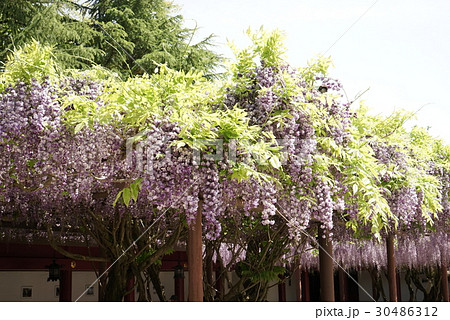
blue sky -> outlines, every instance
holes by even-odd
[[[340,80],[350,100],[359,92],[370,89],[362,98],[374,113],[390,114],[395,108],[416,111],[423,107],[417,114],[417,123],[425,127],[430,126],[431,133],[444,139],[450,144],[450,101],[447,94],[450,90],[450,0],[414,1],[390,0],[343,0],[337,1],[327,0],[279,1],[259,0],[175,0],[175,4],[180,5],[180,12],[184,17],[186,26],[193,27],[197,24],[199,28],[197,35],[199,39],[213,33],[216,37],[217,51],[231,58],[232,54],[226,43],[227,39],[242,47],[249,43],[244,32],[248,27],[256,29],[263,25],[267,30],[278,28],[287,34],[288,62],[293,66],[302,66],[315,55],[325,53],[333,58],[334,66],[329,75]]]

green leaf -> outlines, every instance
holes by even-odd
[[[139,191],[139,187],[136,183],[132,183],[131,185],[130,183],[131,197],[136,203],[138,197]]]
[[[358,191],[358,186],[355,182],[355,185],[354,183],[352,187],[353,193],[355,196]]]
[[[34,168],[35,165],[38,161],[38,159],[29,159],[27,162],[27,167],[31,169]]]
[[[134,182],[130,184],[131,196],[132,199],[136,202],[138,197],[139,191],[140,191],[142,187],[141,184],[142,178],[139,178]]]
[[[273,269],[273,271],[277,276],[280,275],[284,274],[286,272],[286,268],[279,266],[274,266]]]
[[[81,122],[76,125],[74,130],[75,134],[76,134],[82,130],[85,126],[85,123],[83,122]]]
[[[281,167],[281,163],[278,157],[276,156],[272,156],[269,160],[270,165],[274,168],[277,169],[279,169]]]
[[[187,144],[185,142],[181,141],[180,141],[176,143],[176,147],[179,148],[183,147]]]
[[[125,188],[121,191],[123,191],[122,195],[124,203],[128,208],[131,198],[131,189],[129,188]]]
[[[121,196],[123,192],[123,190],[121,190],[117,195],[114,202],[113,203],[113,207],[115,207],[115,206],[120,199],[121,199]]]

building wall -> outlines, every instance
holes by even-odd
[[[0,301],[6,302],[27,301],[33,301],[46,302],[59,301],[58,293],[59,281],[47,282],[48,271],[44,270],[38,271],[0,271]],[[74,301],[96,280],[96,276],[95,272],[89,271],[72,271],[72,301]],[[372,284],[370,275],[368,271],[360,271],[358,274],[359,292],[359,301],[373,301],[367,294],[372,295]],[[164,287],[167,300],[174,294],[174,276],[173,271],[167,271],[159,273]],[[294,281],[286,280],[286,301],[296,301],[296,295]],[[84,294],[78,301],[98,301],[98,282],[93,287],[92,294]],[[409,293],[408,288],[404,280],[404,274],[400,272],[401,282],[401,301],[409,301]],[[268,293],[267,301],[279,301],[278,296],[278,286],[274,282]],[[185,272],[184,286],[185,296],[185,302],[188,298],[188,289],[189,273]],[[388,281],[383,273],[382,279],[385,296],[389,299]],[[159,301],[156,292],[152,285],[152,301]],[[423,301],[423,295],[419,290],[417,293],[417,301]],[[233,280],[237,281],[237,276],[230,275]],[[134,298],[138,299],[137,293]]]
[[[44,302],[55,302],[59,301],[58,291],[59,287],[59,281],[47,282],[48,275],[48,271],[0,271],[0,301],[7,302],[27,301]],[[86,289],[91,284],[95,281],[96,277],[94,272],[80,271],[74,271],[72,274],[72,301],[76,300]],[[98,301],[98,286],[97,283],[94,287],[92,295],[85,295],[78,301]],[[29,296],[31,291],[31,296]]]
[[[91,271],[77,271],[72,273],[72,301],[76,300],[80,297],[78,301],[83,302],[89,302],[98,301],[99,294],[98,289],[98,282],[93,285],[93,291],[92,289],[87,292],[83,294],[97,279],[96,273]]]

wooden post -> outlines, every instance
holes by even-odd
[[[442,297],[444,302],[449,302],[449,293],[448,280],[447,263],[443,254],[442,252],[441,255],[441,265],[440,269],[441,271],[442,293]]]
[[[300,264],[297,261],[295,268],[294,280],[295,284],[296,294],[296,301],[303,301],[302,290],[302,272]]]
[[[286,284],[284,280],[281,280],[278,284],[278,292],[279,302],[286,302]]]
[[[184,275],[182,276],[175,276],[174,279],[174,292],[177,298],[177,301],[180,302],[184,302]]]
[[[199,202],[199,208],[194,223],[189,227],[188,234],[188,255],[189,277],[189,285],[188,289],[190,302],[203,302],[203,283],[202,250],[202,206]]]
[[[374,280],[372,278],[372,296],[374,299],[374,300],[378,301],[378,291]]]
[[[397,268],[396,273],[396,278],[397,294],[397,301],[400,302],[402,301],[401,288],[401,275],[399,270]]]
[[[389,298],[391,302],[398,302],[397,291],[396,268],[395,254],[394,249],[394,236],[391,232],[387,237],[386,241],[387,251],[387,262],[388,274],[389,294]]]
[[[59,293],[59,301],[62,302],[71,302],[72,300],[72,271],[69,266],[69,269],[65,270],[60,270]]]
[[[333,258],[332,260],[333,251],[332,242],[322,228],[320,225],[318,229],[319,243],[319,260],[320,282],[320,294],[322,302],[335,302],[334,287],[334,281]]]
[[[309,273],[307,270],[303,270],[302,273],[302,298],[304,302],[309,302],[310,300],[310,288]]]
[[[341,302],[345,302],[349,300],[348,293],[348,276],[341,267],[338,271],[339,287],[339,301]]]
[[[105,274],[104,276],[99,278],[98,285],[98,301],[107,301],[105,300],[106,290],[106,282],[107,277]],[[102,274],[106,271],[109,264],[106,262],[99,262],[98,266],[98,270],[97,272],[99,276],[104,275]],[[100,245],[99,250],[99,256],[105,258],[107,258],[106,252],[104,250]]]

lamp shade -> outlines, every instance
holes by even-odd
[[[47,266],[46,266],[49,270],[49,276],[47,280],[48,281],[55,281],[60,280],[60,265],[56,264],[55,260],[53,260],[53,263]]]
[[[178,264],[179,265],[175,266],[174,271],[174,278],[184,278],[184,269],[182,265]]]

